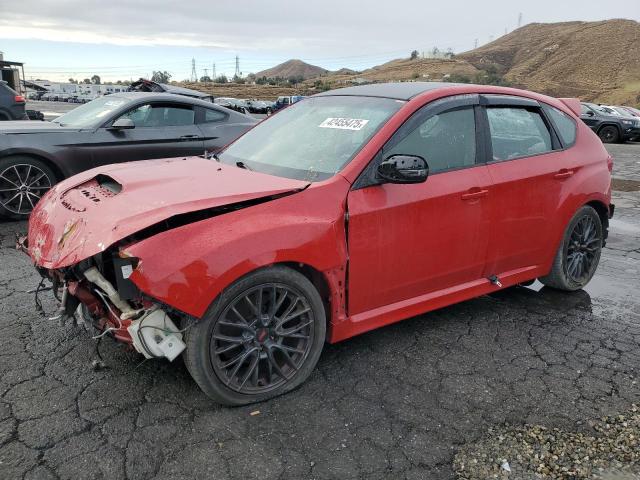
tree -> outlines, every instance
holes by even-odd
[[[85,78],[82,83],[87,84],[91,84],[91,80],[89,78]]]
[[[202,76],[199,81],[205,83],[211,82],[213,80],[208,76]]]
[[[169,83],[170,79],[172,75],[168,72],[166,71],[153,71],[152,77],[151,80],[158,83]]]
[[[72,78],[69,78],[68,81],[68,83],[74,84],[78,84],[78,81]]]
[[[220,75],[215,79],[215,83],[228,83],[228,80],[226,76],[224,75]]]
[[[417,50],[413,50],[410,55],[410,59],[413,60],[417,59],[419,55],[419,52]]]
[[[90,83],[96,84],[100,84],[101,82],[100,76],[96,75],[93,75],[91,78]]]

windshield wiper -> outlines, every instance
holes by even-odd
[[[249,170],[250,172],[252,169],[248,167],[245,163],[241,161],[237,161],[236,164],[237,167]]]

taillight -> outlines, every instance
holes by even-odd
[[[14,101],[17,103],[25,103],[25,97],[21,95],[17,95],[14,97]]]
[[[607,166],[610,173],[612,172],[613,168],[614,161],[613,160],[612,156],[608,156],[607,159]]]

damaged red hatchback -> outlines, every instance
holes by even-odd
[[[42,275],[52,281],[61,298],[61,314],[71,315],[78,310],[87,321],[150,358],[183,356],[189,372],[208,396],[227,405],[247,404],[287,392],[302,383],[315,368],[325,341],[334,342],[431,310],[535,279],[555,288],[573,291],[584,286],[595,273],[612,212],[610,184],[612,161],[598,138],[579,120],[580,106],[578,100],[559,100],[525,91],[496,87],[415,82],[364,86],[331,91],[306,99],[254,127],[215,158],[164,159],[103,167],[82,173],[57,185],[39,202],[30,219],[28,241],[22,243]]]

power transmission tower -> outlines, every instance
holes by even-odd
[[[212,80],[214,80],[215,82],[216,76],[216,67],[214,62],[212,65]]]
[[[518,27],[519,29],[522,25],[523,18],[523,14],[521,13],[519,13],[518,20]]]
[[[476,38],[474,44],[474,48],[476,49],[478,48],[478,44],[479,42],[478,38]]]
[[[197,82],[198,78],[197,79],[196,67],[196,63],[195,58],[192,58],[192,64],[191,81],[193,82]]]
[[[206,68],[204,68],[204,76],[205,82],[208,82],[207,77],[208,79],[208,69]]]
[[[235,77],[240,77],[240,70],[239,61],[239,57],[240,56],[236,55],[235,60]]]

